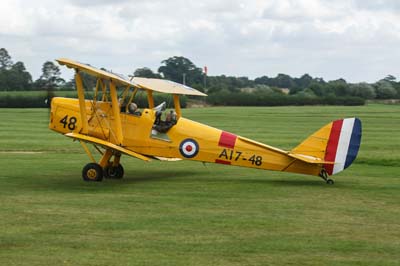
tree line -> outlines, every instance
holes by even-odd
[[[190,59],[180,56],[173,56],[161,62],[161,66],[155,72],[147,67],[137,68],[132,74],[137,77],[158,78],[163,78],[190,86],[208,94],[207,102],[216,105],[272,105],[315,104],[338,104],[351,105],[362,104],[369,99],[400,99],[400,82],[396,82],[396,77],[389,75],[374,83],[349,83],[342,79],[326,81],[322,78],[312,76],[305,74],[298,78],[283,74],[279,74],[275,77],[264,76],[253,79],[246,77],[238,77],[222,75],[214,76],[207,76],[203,69],[195,65]],[[32,76],[26,69],[23,62],[14,62],[5,48],[0,48],[0,90],[16,91],[39,90],[53,91],[62,90],[75,90],[73,80],[66,81],[62,79],[59,67],[49,60],[43,64],[41,76],[36,80],[32,80]],[[83,75],[83,81],[87,88],[95,88],[96,79],[88,75]]]
[[[208,94],[207,102],[214,105],[274,106],[281,105],[364,105],[366,100],[375,99],[400,99],[400,82],[397,82],[395,76],[389,75],[374,83],[361,82],[359,83],[349,83],[342,79],[326,81],[322,78],[309,76],[309,74],[305,74],[298,78],[294,78],[285,74],[279,74],[275,77],[262,76],[253,80],[246,77],[238,77],[222,75],[216,76],[206,76],[201,69],[194,64],[187,58],[175,56],[162,61],[162,66],[159,67],[157,73],[146,67],[137,69],[134,73],[134,76],[153,78],[164,78],[190,86]]]
[[[0,48],[0,90],[5,91],[19,91],[42,90],[46,90],[63,89],[65,85],[69,85],[60,77],[61,75],[60,69],[53,62],[49,61],[45,62],[42,67],[42,74],[37,80],[33,81],[31,74],[27,71],[23,62],[19,61],[15,63],[13,61],[7,50],[4,48]]]

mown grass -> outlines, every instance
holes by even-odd
[[[101,183],[86,183],[81,180],[81,168],[89,161],[79,145],[47,129],[47,109],[0,109],[0,238],[0,265],[398,265],[400,248],[400,162],[400,111],[400,106],[370,105],[359,107],[286,107],[264,108],[215,108],[185,109],[183,116],[285,149],[290,149],[317,129],[334,119],[355,116],[360,117],[363,123],[362,147],[354,165],[334,178],[336,182],[332,187],[314,177],[225,166],[184,161],[172,163],[154,162],[146,163],[130,158],[122,157],[126,172],[124,180],[106,180]]]

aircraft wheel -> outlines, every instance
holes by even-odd
[[[124,169],[120,163],[118,166],[114,167],[112,165],[108,166],[104,169],[104,174],[106,178],[115,179],[119,179],[123,178],[124,173]]]
[[[331,179],[327,179],[326,182],[327,184],[332,185],[334,184],[334,181]]]
[[[82,176],[84,181],[98,181],[96,182],[102,181],[103,177],[103,170],[101,166],[99,164],[95,163],[89,163],[83,168],[82,172]]]

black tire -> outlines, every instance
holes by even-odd
[[[82,173],[82,177],[84,181],[94,182],[98,182],[102,181],[103,177],[103,170],[101,166],[99,164],[95,163],[89,163],[83,168]]]
[[[118,166],[114,167],[111,165],[107,166],[104,170],[104,175],[106,178],[113,179],[119,179],[123,178],[124,174],[124,169],[120,163]]]
[[[330,185],[333,185],[334,183],[335,182],[331,179],[327,179],[326,183]]]

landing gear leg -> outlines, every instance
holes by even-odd
[[[114,158],[113,163],[109,163],[104,169],[104,174],[106,178],[115,179],[119,179],[123,178],[124,173],[124,169],[120,163],[120,160],[121,154],[118,153],[114,155]]]
[[[334,181],[331,179],[329,177],[325,169],[322,169],[319,175],[327,184],[332,185],[334,184]]]

